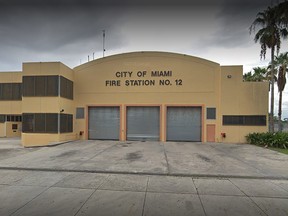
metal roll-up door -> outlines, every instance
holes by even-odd
[[[88,113],[89,117],[89,121],[88,128],[89,126],[89,131],[88,135],[89,139],[111,140],[119,140],[120,122],[120,111],[119,107],[90,107]]]
[[[168,107],[167,110],[167,136],[166,140],[169,141],[201,141],[202,132],[202,126],[201,121],[202,111],[201,107]]]
[[[160,128],[160,108],[158,107],[127,107],[127,140],[153,140],[151,141],[159,140]]]

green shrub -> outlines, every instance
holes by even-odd
[[[282,132],[270,133],[272,132],[269,132],[265,133],[251,133],[246,136],[247,142],[251,144],[255,144],[255,145],[271,147],[287,149],[288,145],[288,133]]]

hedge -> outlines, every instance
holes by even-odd
[[[273,147],[287,149],[288,147],[288,133],[282,132],[270,133],[272,132],[268,132],[266,133],[251,133],[246,136],[247,141],[248,143],[262,146]]]

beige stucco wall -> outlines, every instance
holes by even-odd
[[[21,135],[22,123],[20,122],[6,122],[6,137],[20,137]],[[16,124],[17,125],[17,129],[13,130],[12,127],[13,124]]]
[[[4,123],[0,123],[0,137],[6,137],[6,124]]]
[[[112,105],[121,105],[123,111],[123,107],[127,105],[156,105],[161,106],[164,111],[167,105],[188,105],[203,106],[203,116],[205,116],[205,107],[219,107],[220,102],[219,98],[220,90],[220,65],[216,63],[194,57],[184,55],[158,52],[140,52],[118,55],[90,62],[75,68],[75,81],[76,85],[75,104],[76,107],[85,107],[87,112],[87,106]],[[131,80],[155,80],[155,85],[143,86],[128,86],[124,83]],[[76,131],[86,131],[84,138],[87,138],[87,120],[76,120]],[[150,72],[155,70],[162,71],[172,71],[172,75],[167,77],[152,77]],[[131,77],[117,77],[116,72],[132,72]],[[162,125],[165,123],[163,119],[165,112],[162,117],[162,123],[161,132],[162,136],[161,140],[166,141],[164,136],[166,128]],[[106,81],[114,81],[120,81],[120,86],[114,86],[106,85]],[[123,130],[120,137],[123,141],[125,138],[125,121],[122,121],[121,127]],[[169,80],[170,85],[159,85],[159,80]],[[139,71],[146,74],[143,78],[136,75]],[[204,126],[203,133],[203,142],[206,138],[206,130]],[[121,118],[125,120],[125,112],[121,112]],[[182,80],[182,85],[175,85],[180,80]],[[219,123],[219,119],[208,122]],[[217,132],[220,129],[216,127]]]
[[[120,140],[126,140],[126,106],[159,106],[161,111],[161,126],[160,137],[161,141],[166,141],[166,106],[201,106],[203,126],[202,135],[202,141],[206,142],[206,124],[216,125],[215,142],[245,142],[245,136],[250,132],[266,132],[269,126],[222,126],[222,115],[268,115],[268,83],[246,83],[242,81],[243,66],[221,66],[217,63],[195,57],[180,54],[157,52],[137,52],[111,56],[88,62],[72,69],[59,62],[43,62],[23,63],[23,72],[13,73],[0,73],[0,78],[6,82],[22,82],[22,76],[36,75],[61,75],[74,82],[74,100],[59,97],[23,97],[23,101],[0,101],[0,114],[43,113],[59,113],[63,109],[63,113],[72,114],[74,118],[73,133],[55,134],[42,134],[22,133],[22,142],[24,146],[32,146],[47,145],[77,139],[88,139],[88,132],[88,106],[120,106],[121,127]],[[216,120],[206,120],[206,107],[216,107]],[[85,111],[85,119],[75,119],[76,107],[83,107]],[[140,86],[131,86],[131,80],[146,80],[153,84]],[[171,71],[170,76],[156,77],[151,75],[151,71]],[[160,85],[160,80],[164,80],[167,85]],[[0,133],[5,130],[0,123]],[[221,138],[221,133],[226,133],[226,138]],[[82,137],[79,131],[84,131]],[[112,81],[118,85],[111,85]],[[226,77],[231,74],[231,78]]]
[[[22,113],[22,102],[21,100],[19,101],[0,101],[0,114],[9,115],[21,115]],[[0,137],[20,137],[21,135],[21,131],[19,130],[13,131],[12,128],[12,124],[17,124],[20,129],[21,129],[21,123],[17,122],[6,122],[4,123],[0,123]],[[0,72],[0,83],[22,83],[22,72]]]
[[[226,134],[226,138],[221,138],[220,141],[241,143],[246,142],[245,136],[249,133],[254,132],[268,132],[268,100],[269,82],[243,82],[242,71],[243,71],[242,66],[224,66],[220,68],[222,72],[221,81],[221,109],[222,115],[266,115],[267,119],[267,126],[221,126],[221,132]],[[229,74],[232,78],[227,78]]]
[[[22,113],[22,107],[21,109],[22,103],[22,101],[0,101],[0,114],[13,114],[18,115]],[[0,83],[22,83],[22,72],[0,72]]]
[[[61,113],[69,114],[73,114],[75,119],[75,114],[74,101],[59,96],[57,97],[23,97],[22,104],[22,113],[60,113],[61,109],[65,111]],[[31,63],[23,63],[23,76],[56,75],[62,76],[74,82],[74,71],[65,65],[59,62],[35,62]],[[31,133],[22,133],[22,144],[25,146],[35,146],[48,145],[57,143],[76,139],[76,135],[73,131],[73,133],[53,134],[49,134],[39,133],[35,134]]]

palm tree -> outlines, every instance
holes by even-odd
[[[263,12],[259,12],[256,17],[256,18],[250,27],[250,35],[253,30],[255,32],[256,27],[260,27],[259,31],[255,35],[254,39],[255,43],[260,42],[261,48],[260,57],[265,59],[266,55],[267,48],[271,49],[271,74],[274,74],[274,61],[275,49],[277,53],[279,53],[281,42],[281,38],[286,38],[288,34],[287,29],[287,25],[282,22],[283,12],[279,10],[279,6],[274,7],[269,7]],[[270,131],[274,132],[274,118],[273,120],[274,112],[274,82],[275,84],[274,76],[271,76],[271,92],[270,115]]]
[[[243,75],[243,81],[248,81],[261,82],[268,79],[266,77],[267,70],[266,68],[256,67],[254,67],[252,73],[251,71]]]
[[[276,66],[278,69],[278,75],[277,82],[279,95],[279,99],[278,116],[278,127],[281,132],[282,130],[282,120],[281,122],[282,116],[282,93],[285,87],[286,83],[286,72],[288,72],[288,52],[284,53],[279,54],[281,55],[275,57],[275,62]]]
[[[286,26],[287,28],[288,22],[288,1],[286,0],[283,2],[278,4],[278,7],[277,5],[280,15],[280,21],[281,25]]]
[[[251,71],[246,73],[243,75],[243,81],[249,81],[247,82],[252,81],[253,81],[253,76]]]

